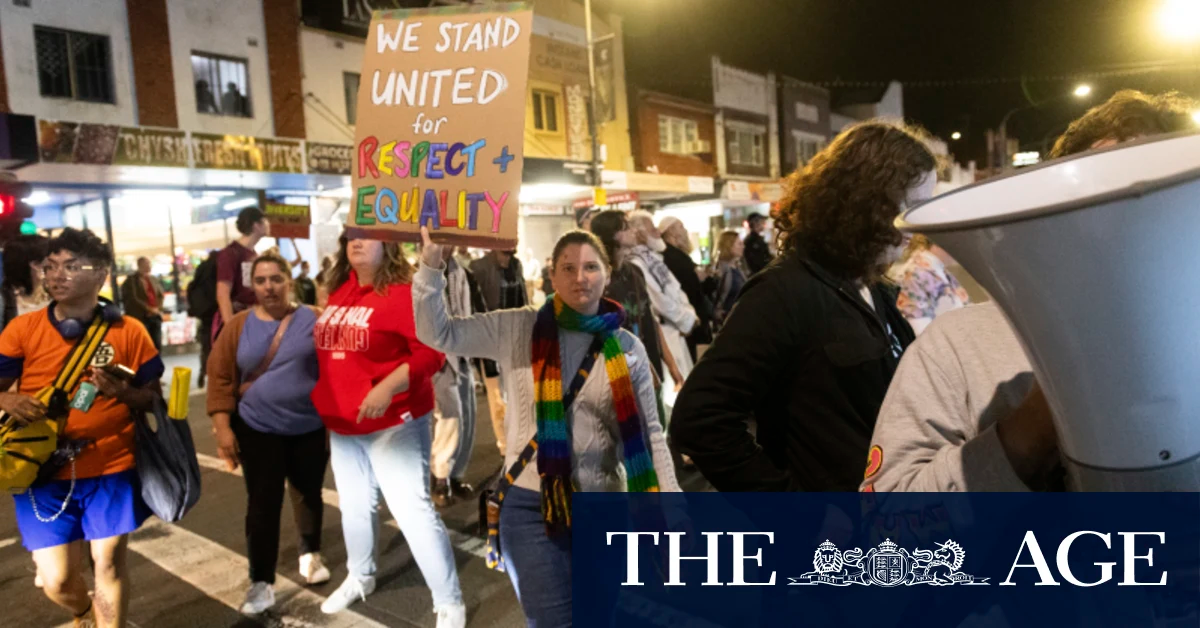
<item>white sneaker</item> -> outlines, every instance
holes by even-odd
[[[466,609],[464,604],[457,604],[459,605],[446,606],[436,609],[437,619],[436,628],[465,628],[466,624]]]
[[[376,585],[375,578],[369,576],[360,580],[353,576],[348,576],[346,580],[329,596],[321,606],[321,611],[326,614],[334,614],[346,609],[356,601],[363,600],[374,591]]]
[[[260,614],[270,608],[275,604],[275,596],[272,584],[264,582],[253,582],[247,594],[244,602],[241,607],[240,612],[247,615],[255,615]]]
[[[325,583],[329,581],[331,577],[330,571],[323,564],[321,554],[313,552],[299,556],[299,570],[308,585],[316,585]]]

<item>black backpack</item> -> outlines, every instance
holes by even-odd
[[[188,286],[186,292],[188,307],[188,315],[204,321],[211,321],[219,309],[216,294],[217,281],[216,262],[215,256],[211,256],[197,266],[192,282]]]

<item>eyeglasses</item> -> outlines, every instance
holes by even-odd
[[[61,265],[46,262],[39,267],[39,272],[44,276],[62,272],[68,277],[73,277],[84,271],[102,270],[104,267],[92,265],[72,262]]]

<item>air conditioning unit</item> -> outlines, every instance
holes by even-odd
[[[691,142],[689,148],[688,152],[692,154],[703,154],[712,152],[712,142],[705,140],[696,140],[698,141]]]

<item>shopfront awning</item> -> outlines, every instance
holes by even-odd
[[[714,180],[710,177],[704,177],[605,170],[601,175],[604,189],[637,191],[646,199],[672,197],[699,194],[714,194]]]
[[[315,191],[345,187],[348,199],[352,147],[286,139],[214,134],[153,127],[134,127],[38,119],[35,152],[37,163],[20,168],[21,180],[47,187],[103,190],[141,188],[188,190],[205,189],[290,189]]]
[[[525,158],[521,196],[521,204],[552,205],[570,205],[579,198],[592,195],[593,189],[588,183],[588,170],[591,165],[585,162],[539,158]],[[607,191],[636,193],[640,201],[651,201],[712,196],[715,192],[714,180],[710,177],[701,177],[635,172],[604,170],[602,174],[602,188]]]
[[[21,180],[30,183],[35,187],[50,187],[58,189],[155,189],[200,190],[206,189],[251,190],[267,189],[318,191],[345,188],[345,198],[349,197],[349,176],[187,168],[46,163],[38,163],[19,169],[18,174]]]

